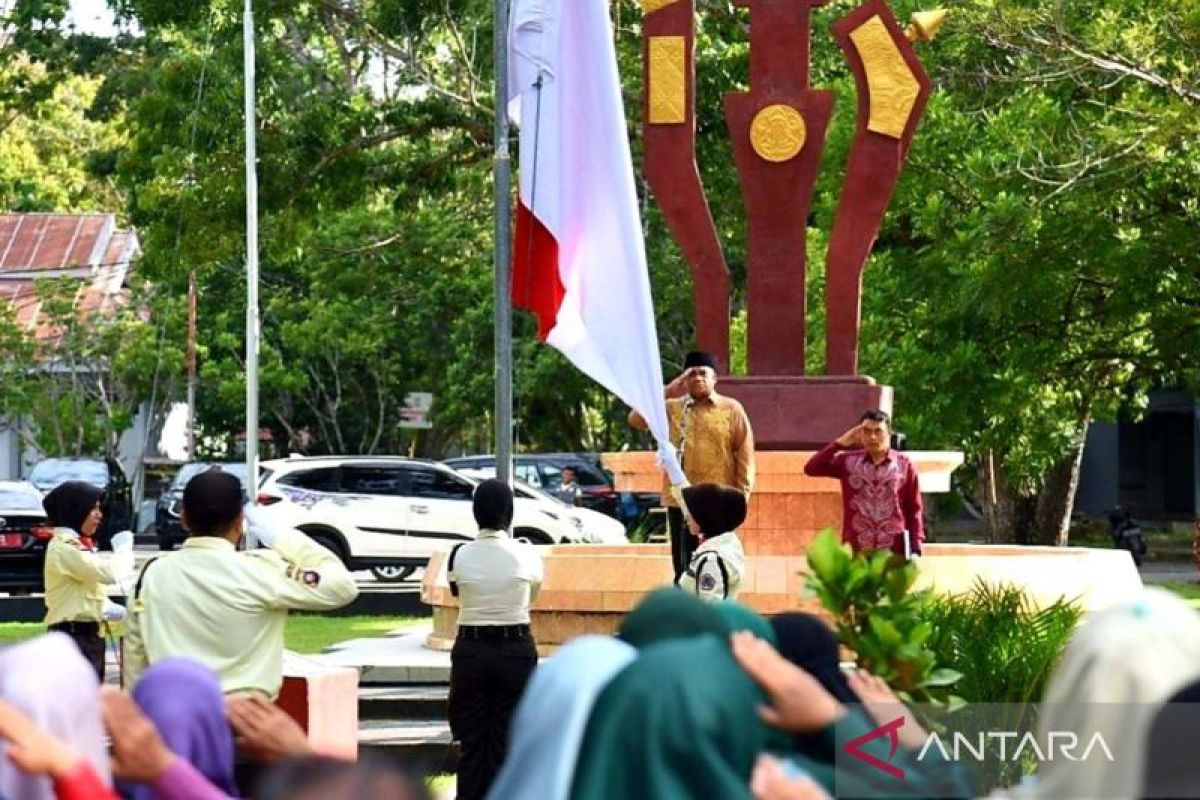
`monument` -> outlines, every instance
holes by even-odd
[[[747,215],[748,376],[722,376],[719,390],[742,401],[755,429],[758,474],[746,523],[739,531],[748,557],[740,600],[766,614],[801,607],[806,547],[819,530],[840,527],[842,509],[838,482],[805,476],[802,469],[812,452],[857,423],[863,411],[874,407],[892,413],[892,390],[857,372],[863,272],[932,88],[914,46],[933,37],[945,17],[942,11],[917,13],[903,29],[884,0],[869,0],[831,24],[830,31],[844,54],[858,90],[857,122],[826,255],[826,375],[806,376],[806,225],[828,124],[834,112],[833,92],[810,86],[809,57],[812,15],[826,0],[734,0],[749,10],[750,76],[748,91],[727,93],[723,104]],[[693,275],[697,346],[715,354],[727,372],[730,348],[729,273],[695,161],[695,0],[644,0],[644,173]],[[546,549],[546,578],[532,613],[536,639],[543,651],[582,633],[610,632],[645,593],[672,580],[668,548],[660,545],[570,545]],[[922,583],[951,593],[968,589],[978,577],[1023,584],[1037,603],[1076,596],[1089,611],[1120,600],[1141,587],[1136,570],[1119,553],[1072,548],[1025,548],[930,544],[919,562]],[[447,649],[453,641],[457,607],[446,583],[444,557],[433,557],[423,583],[422,596],[434,609],[434,630],[427,645]],[[658,492],[662,480],[652,452],[605,453],[618,490]],[[963,462],[961,452],[909,452],[925,493],[948,492],[950,473]]]

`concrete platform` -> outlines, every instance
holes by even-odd
[[[360,685],[399,684],[445,684],[449,682],[450,662],[449,653],[425,648],[425,641],[432,632],[432,626],[421,625],[404,628],[382,637],[349,640],[335,645],[312,658],[332,666],[355,667],[360,670]]]
[[[1142,589],[1142,581],[1127,551],[1101,549],[978,545],[928,545],[918,563],[920,574],[918,586],[931,588],[946,595],[967,592],[977,581],[1022,586],[1037,605],[1064,598],[1077,601],[1090,613],[1131,597]],[[573,545],[542,548],[546,575],[531,614],[535,638],[543,655],[578,635],[613,633],[623,616],[648,593],[671,582],[672,572],[666,545]],[[806,594],[805,581],[808,565],[804,555],[749,555],[739,600],[765,615],[792,610],[818,611],[817,603]],[[422,599],[433,607],[433,628],[426,645],[448,650],[456,634],[457,600],[448,589],[444,556],[436,553],[423,581]]]

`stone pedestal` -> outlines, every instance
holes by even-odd
[[[840,484],[837,480],[807,477],[802,470],[813,452],[766,451],[756,453],[757,478],[749,503],[748,518],[739,533],[748,556],[800,556],[819,531],[827,529],[840,530],[842,511]],[[617,491],[660,492],[663,485],[662,473],[655,463],[653,453],[645,452],[604,453],[604,464],[613,474]],[[906,451],[906,455],[917,467],[922,493],[944,493],[950,490],[950,473],[962,463],[963,455],[957,452]]]
[[[322,755],[355,760],[358,752],[358,670],[348,668],[334,667],[295,653],[285,652],[283,665],[284,681],[277,702],[278,706],[295,719],[306,732],[313,750]]]
[[[815,450],[859,423],[863,412],[876,408],[892,415],[893,387],[876,384],[873,378],[865,376],[753,376],[721,377],[717,390],[740,401],[746,410],[754,430],[757,450]]]
[[[561,545],[542,548],[546,577],[531,613],[534,635],[543,655],[576,636],[587,634],[609,634],[616,630],[622,617],[648,593],[671,582],[672,574],[668,548],[662,545]],[[1090,612],[1127,599],[1141,589],[1141,580],[1127,551],[1071,548],[930,544],[917,562],[920,570],[918,588],[930,587],[947,595],[969,591],[977,579],[1023,586],[1035,604],[1050,603],[1062,597],[1075,599]],[[815,601],[805,596],[806,558],[798,555],[758,555],[749,557],[739,600],[765,615],[793,610],[818,611]],[[433,608],[433,629],[425,644],[428,648],[450,649],[456,632],[458,605],[448,587],[444,554],[433,555],[422,582],[422,600]]]

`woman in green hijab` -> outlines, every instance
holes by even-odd
[[[766,696],[734,659],[725,635],[700,634],[646,645],[637,660],[624,669],[601,694],[588,722],[570,795],[573,800],[606,800],[622,798],[749,800],[751,772],[760,752],[766,747],[767,731],[758,711]]]

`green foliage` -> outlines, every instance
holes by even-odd
[[[915,563],[899,561],[888,551],[855,554],[830,531],[824,531],[814,540],[806,553],[810,570],[806,584],[827,611],[834,616],[839,642],[853,651],[859,666],[884,679],[908,702],[949,702],[952,689],[961,678],[961,673],[941,662],[928,644],[934,629],[925,617],[935,596],[928,590],[912,590],[918,573]]]
[[[942,596],[925,610],[925,618],[934,630],[928,644],[939,662],[963,673],[963,677],[955,686],[955,693],[969,702],[1026,704],[1038,702],[1061,654],[1082,616],[1081,607],[1065,598],[1041,607],[1035,606],[1021,588],[1008,584],[992,585],[979,579],[968,593],[956,596]]]
[[[928,643],[939,662],[963,674],[955,686],[956,694],[971,705],[950,715],[956,730],[998,730],[1020,732],[1035,730],[1038,705],[1049,679],[1082,616],[1082,608],[1065,598],[1038,608],[1020,588],[1012,585],[991,585],[980,579],[967,594],[941,597],[926,608],[926,619],[934,631]],[[977,777],[985,788],[1015,784],[1033,765],[991,758],[982,766]]]

